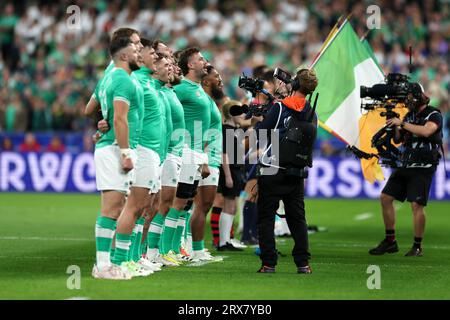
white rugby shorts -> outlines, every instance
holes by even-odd
[[[199,183],[199,187],[204,186],[218,186],[219,182],[220,171],[219,168],[213,167],[209,167],[210,173],[210,174],[208,177],[200,179]]]
[[[149,189],[151,194],[157,192],[158,181],[160,178],[160,158],[157,152],[149,148],[143,147],[145,146],[138,145],[136,149],[137,155],[138,157],[136,165],[136,173],[135,183],[132,185],[135,187],[139,187]]]
[[[179,157],[171,153],[168,153],[166,158],[163,164],[161,174],[161,185],[165,187],[177,187],[178,181],[179,181],[182,164],[182,157]]]
[[[110,145],[96,149],[94,153],[94,159],[96,174],[96,182],[97,190],[101,191],[110,190],[127,193],[129,189],[135,182],[135,169],[128,172],[124,173],[121,166],[121,157],[119,145]],[[134,165],[136,168],[137,158],[136,150],[132,149],[130,154]]]

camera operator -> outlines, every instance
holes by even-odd
[[[263,121],[256,124],[255,129],[260,136],[262,129],[277,131],[280,144],[280,154],[271,154],[272,145],[269,136],[269,140],[258,167],[258,228],[259,244],[261,251],[260,257],[262,261],[262,266],[257,272],[264,273],[274,273],[277,262],[277,251],[275,245],[274,230],[275,216],[280,200],[284,202],[287,222],[295,243],[292,253],[298,273],[307,274],[312,272],[308,262],[310,255],[308,245],[308,237],[304,203],[304,179],[307,175],[306,165],[312,166],[312,147],[317,127],[317,119],[314,112],[305,97],[314,91],[318,82],[314,70],[300,69],[291,83],[292,89],[291,96],[271,105]],[[300,128],[307,146],[306,158],[308,163],[297,167],[292,166],[285,161],[293,156],[288,152],[283,153],[283,139],[289,131],[291,121],[303,124]],[[278,169],[275,174],[268,174],[274,167]],[[293,149],[297,154],[299,150]],[[309,137],[305,132],[310,132]],[[274,163],[279,162],[280,166]]]
[[[402,202],[406,200],[411,203],[414,225],[414,242],[412,247],[404,256],[423,256],[421,244],[425,228],[425,215],[424,208],[427,204],[431,183],[440,158],[439,149],[442,144],[442,116],[439,110],[428,105],[429,100],[420,84],[414,84],[414,95],[410,94],[406,103],[409,111],[402,120],[398,118],[387,119],[387,126],[395,128],[394,143],[403,142],[402,149],[401,166],[393,171],[382,192],[380,198],[385,228],[386,236],[377,247],[370,250],[369,255],[381,255],[385,253],[393,253],[399,251],[395,236],[395,210],[393,204],[394,199]]]

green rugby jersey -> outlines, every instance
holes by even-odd
[[[154,79],[154,86],[158,93],[161,105],[162,111],[162,117],[161,123],[162,121],[161,129],[160,129],[162,133],[159,156],[160,154],[161,164],[165,159],[168,152],[169,144],[173,129],[172,119],[171,114],[171,108],[170,103],[163,92],[163,88],[165,83],[157,79]]]
[[[207,147],[207,151],[209,166],[219,168],[222,162],[222,147],[223,149],[222,140],[222,118],[221,113],[219,109],[213,99],[208,96],[211,106],[211,117],[210,130],[207,132],[206,137],[208,145]]]
[[[182,156],[184,144],[184,133],[185,127],[184,114],[183,107],[177,97],[172,88],[164,87],[160,88],[167,99],[169,103],[171,112],[172,127],[172,134],[169,141],[168,152],[177,156],[180,157]]]
[[[153,71],[145,67],[142,67],[133,73],[143,88],[144,104],[143,127],[138,144],[144,147],[149,148],[156,152],[159,152],[162,137],[161,126],[161,113],[162,113],[159,95],[153,84],[154,79],[150,77]]]
[[[104,73],[103,77],[99,80],[96,86],[94,91],[93,96],[97,101],[100,101],[99,95],[99,91],[102,89],[103,81],[107,75],[115,66],[113,60],[111,60],[109,64],[105,70]]]
[[[110,130],[101,136],[100,140],[96,143],[96,148],[100,148],[106,146],[114,144],[116,141],[114,130],[114,110],[113,103],[115,100],[126,101],[129,105],[128,117],[129,139],[130,148],[136,148],[142,128],[143,100],[143,92],[137,80],[132,78],[123,68],[113,68],[105,77],[103,83],[102,88],[99,92],[99,99],[102,111],[103,118],[107,120],[110,127]]]
[[[203,152],[205,144],[204,133],[210,128],[211,116],[211,104],[208,96],[199,83],[196,83],[187,79],[183,79],[180,84],[175,86],[174,90],[183,107],[186,132],[191,137],[185,136],[185,143],[189,143],[190,148],[198,152]]]

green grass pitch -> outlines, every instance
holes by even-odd
[[[198,267],[183,266],[165,269],[146,278],[136,278],[129,281],[115,281],[95,280],[90,275],[95,255],[94,224],[99,206],[99,195],[30,194],[4,194],[0,195],[0,299],[66,299],[76,297],[91,299],[325,299],[450,299],[450,202],[431,202],[427,208],[427,224],[424,242],[424,257],[412,258],[403,256],[412,243],[412,216],[408,202],[399,206],[397,218],[397,237],[400,247],[399,253],[377,257],[368,256],[367,251],[385,236],[378,202],[370,200],[331,200],[306,199],[308,223],[326,227],[328,231],[310,235],[313,275],[298,275],[290,253],[293,244],[290,238],[278,239],[278,248],[287,257],[280,257],[276,274],[256,274],[260,263],[252,247],[238,253],[220,252],[226,257],[223,262],[212,263]],[[80,290],[67,289],[67,281],[70,275],[65,272],[70,265],[78,265],[81,270]],[[367,286],[368,275],[367,268],[371,265],[379,266],[381,273],[381,289],[369,290]],[[206,244],[210,248],[210,229],[207,227]]]

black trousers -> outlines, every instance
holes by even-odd
[[[285,170],[278,170],[277,175],[263,175],[258,178],[258,199],[257,203],[258,211],[258,226],[259,244],[261,252],[260,257],[262,261],[263,265],[276,266],[278,256],[275,243],[274,228],[276,211],[279,207],[279,201],[282,200],[284,204],[286,219],[290,231],[295,243],[292,253],[295,263],[298,267],[307,265],[310,258],[307,227],[305,215],[304,194],[304,179],[286,174]]]

